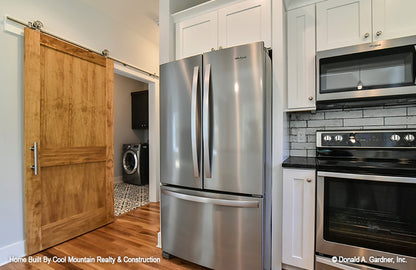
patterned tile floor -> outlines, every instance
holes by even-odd
[[[114,199],[115,207],[115,216],[117,216],[149,203],[149,185],[140,186],[123,183],[116,183],[115,186]]]

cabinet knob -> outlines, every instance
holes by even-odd
[[[369,33],[365,33],[364,35],[364,39],[366,39],[371,35]]]
[[[308,100],[312,101],[313,100],[313,96],[310,96],[309,95]]]
[[[311,178],[307,178],[306,180],[309,184],[312,180]]]
[[[383,31],[377,31],[376,34],[377,37],[381,36],[382,32]]]
[[[215,51],[215,49],[213,48],[211,48],[211,51]]]

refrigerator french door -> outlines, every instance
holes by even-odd
[[[165,253],[179,257],[213,269],[270,269],[271,197],[270,169],[271,149],[271,62],[262,42],[211,52],[161,65],[160,96],[161,168],[160,176],[162,185],[161,214],[162,248]]]

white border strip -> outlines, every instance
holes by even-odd
[[[9,15],[5,14],[7,15],[4,15],[4,22],[3,20],[4,30],[5,32],[9,32],[17,35],[22,36],[24,35],[24,28],[18,24],[9,20],[8,19]]]

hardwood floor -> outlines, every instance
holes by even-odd
[[[156,247],[157,241],[157,233],[160,229],[159,203],[150,203],[132,211],[116,217],[114,222],[110,224],[56,246],[43,251],[31,257],[34,261],[37,257],[42,262],[10,263],[1,267],[0,270],[41,269],[135,269],[170,269],[174,270],[193,269],[207,269],[177,258],[173,258],[169,260],[162,258],[162,253],[161,249]],[[116,258],[120,257],[122,261],[125,256],[131,258],[144,258],[153,257],[154,260],[160,260],[160,262],[148,263],[141,263],[137,262],[127,263],[118,263]],[[86,263],[68,262],[71,256],[78,258],[92,258],[97,261],[94,263]],[[43,261],[46,257],[51,259],[55,258],[66,258],[67,262],[49,264]],[[97,263],[98,255],[102,258],[114,257],[116,261],[114,264],[108,263]]]

